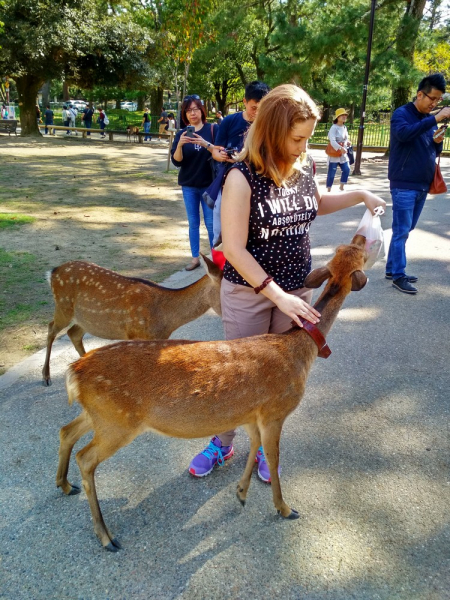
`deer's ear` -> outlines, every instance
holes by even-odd
[[[304,282],[304,286],[308,288],[319,288],[323,283],[326,280],[331,276],[330,270],[326,266],[315,269],[309,273]]]
[[[359,270],[352,272],[352,285],[351,290],[354,291],[360,291],[366,284],[368,279],[364,272],[360,270]]]
[[[221,279],[222,281],[223,274],[222,270],[212,261],[207,257],[200,252],[200,261],[205,270],[207,275],[212,279],[220,283]]]

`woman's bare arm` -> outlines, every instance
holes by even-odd
[[[316,182],[316,198],[319,206],[318,215],[323,215],[330,214],[349,207],[354,206],[360,203],[364,203],[374,215],[374,209],[379,206],[385,209],[386,203],[383,199],[369,191],[363,190],[359,190],[347,192],[333,193],[327,192],[321,194],[317,179]]]

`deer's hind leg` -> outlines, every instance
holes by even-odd
[[[283,421],[274,421],[264,425],[260,425],[261,437],[265,456],[269,467],[274,504],[277,511],[283,518],[290,519],[297,519],[299,516],[298,512],[287,505],[283,499],[281,489],[278,470],[279,464],[279,444],[283,423]]]
[[[96,429],[93,440],[77,453],[76,458],[82,477],[82,483],[88,499],[94,525],[94,530],[105,549],[112,552],[117,552],[121,547],[120,543],[111,533],[105,524],[98,500],[95,483],[95,470],[98,465],[113,455],[122,447],[128,444],[136,437],[137,433],[111,428],[104,431]]]
[[[55,309],[54,318],[49,324],[48,328],[46,356],[42,371],[43,379],[43,386],[50,386],[52,382],[50,376],[50,358],[52,346],[55,339],[59,332],[70,324],[73,316],[73,312],[72,309],[69,313],[65,312],[57,305]]]
[[[69,468],[70,458],[73,447],[78,440],[92,429],[92,423],[88,414],[84,410],[80,415],[67,425],[61,428],[60,435],[59,461],[56,478],[56,486],[61,488],[66,495],[74,495],[80,493],[81,488],[69,483],[67,476]]]
[[[71,340],[80,357],[84,356],[86,353],[83,343],[82,339],[85,333],[85,331],[78,324],[74,324],[67,332],[67,334]]]
[[[246,424],[245,427],[250,439],[250,449],[249,454],[244,472],[237,486],[237,496],[242,505],[245,505],[247,495],[250,484],[252,472],[254,467],[256,454],[261,443],[261,439],[260,432],[256,424]]]

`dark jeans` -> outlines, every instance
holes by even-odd
[[[340,166],[342,172],[340,180],[341,184],[346,184],[350,173],[350,169],[348,161],[343,163],[329,162],[328,169],[326,187],[331,188],[333,184],[336,172],[338,165]]]
[[[410,233],[415,227],[421,214],[428,192],[396,188],[391,190],[391,194],[393,203],[393,212],[392,235],[386,266],[386,272],[392,274],[394,280],[399,278],[405,275],[406,265],[406,255],[405,246]]]
[[[53,120],[50,121],[46,121],[45,124],[45,133],[47,136],[48,132],[48,126],[50,125],[54,125]]]
[[[92,124],[92,120],[85,120],[84,123],[85,128],[91,129]],[[87,136],[90,136],[90,132],[87,132]]]

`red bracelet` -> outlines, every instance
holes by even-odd
[[[261,285],[255,288],[254,289],[255,294],[257,294],[261,292],[269,283],[273,281],[273,277],[269,276],[262,282],[262,284]]]

